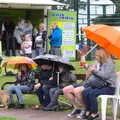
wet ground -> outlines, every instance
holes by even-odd
[[[24,109],[17,109],[19,110],[14,109],[10,109],[6,110],[0,109],[0,116],[3,117],[1,116],[6,117],[16,117],[17,119],[18,120],[78,120],[75,118],[68,118],[67,115],[68,112],[62,111],[59,112],[51,111],[48,112],[40,110]],[[114,120],[111,118],[107,118],[107,120]],[[96,120],[101,120],[100,118]]]

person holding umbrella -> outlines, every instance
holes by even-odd
[[[81,96],[82,95],[83,100],[85,108],[85,110],[84,114],[80,112],[82,110],[76,108],[78,108],[78,106],[76,107],[74,103],[73,105],[75,106],[73,112],[67,116],[76,116],[77,114],[77,118],[83,118],[88,120],[92,120],[98,117],[97,102],[97,96],[101,95],[102,94],[114,94],[115,90],[115,84],[116,76],[114,63],[111,58],[111,55],[102,48],[100,48],[96,50],[95,55],[96,60],[100,63],[100,68],[101,69],[97,70],[95,65],[91,66],[88,68],[91,73],[87,81],[84,82],[77,86],[76,91],[77,89],[79,90],[74,93],[80,93],[77,95]],[[65,91],[69,88],[65,89],[64,87],[64,93],[66,96],[70,95],[65,94],[69,92]],[[92,101],[93,99],[94,103]]]
[[[83,97],[85,105],[86,111],[87,111],[86,114],[87,120],[92,120],[98,117],[99,116],[98,112],[98,108],[97,97],[100,95],[111,95],[115,93],[116,79],[116,77],[115,66],[110,54],[107,52],[102,48],[101,48],[96,51],[95,56],[96,60],[99,61],[100,65],[101,65],[100,70],[95,70],[94,67],[90,67],[89,70],[90,70],[92,75],[96,76],[96,78],[100,78],[98,80],[102,83],[104,84],[98,87],[94,85],[99,83],[95,83],[97,79],[95,80],[94,80],[87,82],[86,83],[84,86],[85,88],[83,92]]]
[[[72,73],[67,65],[59,64],[58,70],[59,72],[59,78],[57,79],[60,79],[57,87],[55,88],[51,88],[49,92],[50,96],[50,98],[51,102],[44,108],[45,111],[49,111],[54,110],[57,108],[58,103],[58,99],[59,95],[63,95],[63,91],[62,88],[66,87],[64,86],[68,86],[68,85],[73,83],[74,81],[75,83],[76,78],[74,74]]]
[[[45,72],[44,68],[43,70],[42,69],[40,70],[43,71],[44,72],[43,73],[41,72],[39,73],[41,74],[45,73],[44,78],[41,78],[43,75],[39,75],[42,76],[39,79],[39,84],[40,82],[38,89],[39,87],[41,92],[42,91],[44,91],[42,89],[41,89],[44,84],[46,85],[46,83],[49,83],[51,87],[49,87],[49,89],[47,90],[45,90],[47,93],[48,94],[47,97],[49,96],[50,89],[52,88],[57,88],[59,85],[61,81],[62,80],[58,78],[62,75],[60,75],[59,76],[59,72],[61,72],[60,74],[62,73],[64,77],[67,75],[64,76],[65,71],[64,71],[62,67],[62,70],[58,71],[58,68],[60,65],[63,66],[65,65],[65,69],[67,65],[67,70],[66,74],[67,73],[70,74],[68,71],[68,67],[70,71],[71,70],[74,70],[74,67],[64,59],[55,55],[48,54],[42,55],[36,57],[35,59],[34,57],[34,60],[40,67],[44,65],[45,68],[45,65],[48,65],[49,62],[51,66],[52,64],[52,69],[49,70],[49,71],[47,69]],[[49,103],[47,102],[48,103],[44,105],[43,103],[44,107],[46,107],[50,102],[50,97],[49,99]],[[40,96],[39,98],[44,95],[43,92],[42,93],[42,95],[39,94],[41,93],[39,92],[38,93],[39,95],[38,96],[40,95]],[[51,76],[47,75],[48,74],[49,73],[49,74],[51,73],[53,79],[52,81]],[[55,100],[57,100],[58,95],[55,95]],[[39,109],[39,106],[34,107],[33,105],[33,108]],[[44,81],[41,85],[41,80]],[[64,79],[68,82],[67,78]],[[48,71],[48,72],[46,75],[46,73],[47,71]],[[54,86],[53,84],[54,82]],[[39,89],[37,90],[39,91]]]
[[[31,68],[26,64],[21,64],[17,65],[17,67],[19,71],[16,75],[16,81],[14,86],[12,86],[8,87],[8,92],[10,97],[9,101],[10,99],[10,102],[9,107],[13,107],[21,109],[22,108],[24,108],[24,106],[22,94],[24,92],[29,92],[33,90],[35,82],[35,75],[33,71],[31,71]],[[17,97],[19,104],[16,106],[15,106],[13,98],[13,93],[15,93]]]
[[[38,73],[39,75],[38,80],[39,78],[39,82],[35,85],[34,86],[35,91],[36,89],[36,93],[38,97],[39,101],[42,106],[36,105],[31,107],[34,109],[41,109],[41,107],[46,107],[50,102],[49,90],[52,88],[56,87],[57,85],[57,75],[53,69],[52,63],[49,61],[45,61],[41,63],[41,65],[39,64],[40,69]]]

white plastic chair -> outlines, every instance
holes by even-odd
[[[120,93],[119,95],[120,87],[120,72],[117,72],[116,88],[116,90],[115,95],[100,95],[99,98],[101,98],[101,120],[106,120],[106,116],[107,102],[108,98],[113,99],[113,103],[112,107],[113,113],[113,117],[114,119],[112,120],[116,120],[117,116],[117,109],[119,104],[120,98]]]

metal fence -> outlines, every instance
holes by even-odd
[[[120,18],[118,17],[113,17],[115,14],[116,6],[113,4],[105,4],[107,5],[101,4],[90,4],[88,8],[86,5],[85,9],[79,9],[78,19],[79,33],[77,35],[79,36],[79,40],[76,42],[80,42],[84,44],[85,42],[85,44],[87,43],[88,45],[89,40],[88,42],[84,35],[82,31],[82,28],[89,25],[94,23],[95,21],[97,25],[97,23],[110,24],[112,24],[110,25],[115,24],[116,24],[116,21],[120,22],[119,21]]]

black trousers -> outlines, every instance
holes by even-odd
[[[15,38],[14,38],[12,33],[6,32],[5,39],[6,53],[5,54],[6,56],[10,56],[10,48],[12,51],[12,55],[15,56],[16,56],[15,50],[15,46],[16,42],[15,43]]]
[[[51,86],[47,85],[42,85],[38,90],[37,88],[36,93],[38,97],[39,101],[43,106],[47,106],[50,102],[49,89],[50,91]]]

